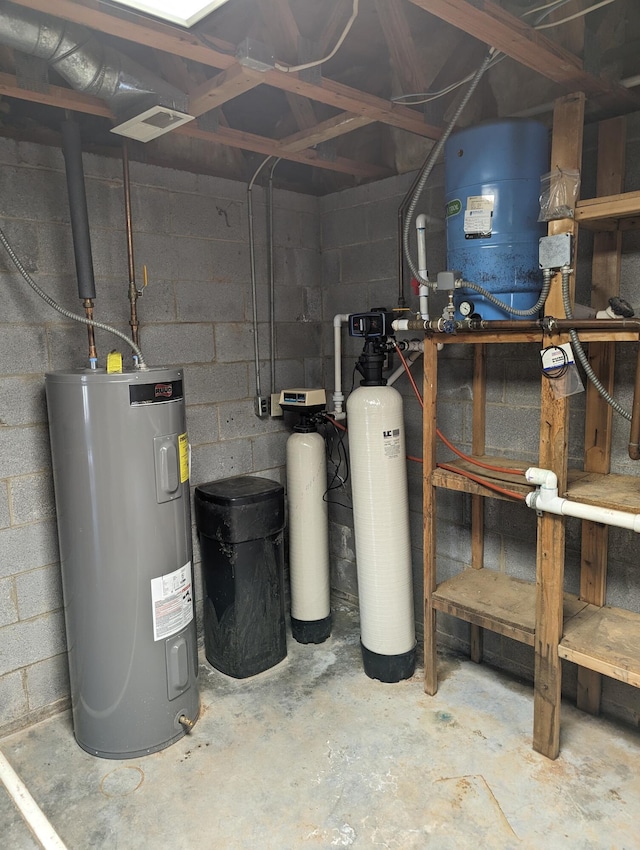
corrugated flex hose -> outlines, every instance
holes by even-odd
[[[576,331],[572,328],[569,332],[574,350],[587,376],[602,398],[621,416],[630,421],[632,418],[631,414],[622,407],[608,392],[597,376],[589,363],[587,356],[583,348]],[[570,269],[563,268],[561,271],[562,277],[562,290],[563,304],[566,317],[570,319],[573,318],[569,289],[569,281]]]
[[[481,294],[484,298],[495,306],[512,315],[523,317],[535,315],[541,310],[545,303],[550,289],[551,281],[551,271],[546,269],[543,272],[543,286],[539,297],[537,301],[532,307],[525,310],[516,308],[506,304],[491,293],[476,283],[464,281],[464,288],[471,289]]]
[[[127,343],[138,359],[138,368],[144,370],[148,368],[140,349],[126,334],[107,324],[98,321],[92,320],[68,310],[62,307],[42,289],[38,285],[32,278],[16,254],[1,227],[0,230],[0,241],[14,264],[24,279],[35,292],[52,308],[67,318],[112,333]]]

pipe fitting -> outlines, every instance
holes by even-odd
[[[187,734],[191,732],[195,724],[195,722],[183,714],[179,716],[178,721],[184,729]]]
[[[558,484],[556,475],[553,471],[542,468],[534,467],[530,467],[525,472],[525,477],[528,482],[542,488],[547,491],[554,491],[557,495]]]

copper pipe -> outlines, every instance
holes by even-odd
[[[97,363],[97,352],[95,342],[95,334],[93,324],[87,325],[89,353],[89,360],[91,368],[95,368]],[[93,313],[94,307],[92,299],[87,298],[83,300],[83,304],[85,311],[85,315],[88,320],[93,322]]]
[[[129,282],[128,293],[130,304],[130,324],[133,342],[139,345],[139,324],[137,314],[137,299],[139,294],[136,286],[132,223],[128,147],[127,142],[124,140],[122,148],[123,178],[124,198],[126,233]]]
[[[638,348],[635,378],[634,393],[628,450],[629,457],[633,460],[640,460],[640,345]]]
[[[484,333],[507,332],[536,332],[553,334],[575,330],[604,330],[612,332],[618,332],[631,331],[640,333],[640,318],[624,319],[557,319],[553,317],[547,317],[537,320],[501,320],[455,321],[450,324],[441,319],[433,320],[408,320],[405,330],[421,330],[441,333],[472,332],[480,336]]]

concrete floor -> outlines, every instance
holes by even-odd
[[[88,755],[76,745],[67,712],[0,741],[1,748],[69,849],[221,850],[297,850],[301,848],[366,847],[449,850],[500,848],[640,848],[640,733],[583,714],[567,704],[563,707],[562,748],[559,760],[551,762],[531,750],[532,689],[490,669],[453,656],[441,659],[441,686],[436,698],[423,695],[420,670],[412,680],[392,686],[369,680],[361,670],[357,613],[342,607],[335,614],[334,636],[322,646],[303,646],[291,641],[287,661],[251,680],[234,681],[203,665],[201,672],[202,715],[192,734],[160,753],[129,761],[102,760]],[[28,850],[39,847],[3,788],[0,794],[0,845],[8,850]]]

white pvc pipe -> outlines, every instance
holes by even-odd
[[[59,837],[29,792],[4,755],[0,751],[0,779],[34,835],[44,850],[67,850],[66,846]]]
[[[348,322],[349,314],[336,314],[333,319],[334,337],[334,390],[332,398],[333,402],[333,411],[329,412],[337,420],[341,420],[345,418],[346,414],[343,409],[344,401],[344,395],[342,391],[341,358],[341,330],[342,324]]]
[[[526,496],[526,505],[538,511],[543,511],[618,527],[640,533],[640,515],[587,504],[566,499],[558,496],[557,477],[552,471],[533,467],[526,470],[525,475],[527,481],[537,485],[537,489]]]
[[[387,379],[387,386],[392,386],[398,378],[402,376],[405,372],[404,364],[400,364],[396,370]],[[422,350],[413,350],[406,359],[408,368],[411,368],[412,364],[421,356]]]
[[[416,219],[417,242],[418,258],[418,272],[420,278],[427,280],[428,276],[426,246],[426,236],[427,216],[424,214],[419,214]],[[424,320],[429,320],[428,303],[428,298],[429,290],[427,285],[420,283],[419,288],[419,310],[421,318]]]

